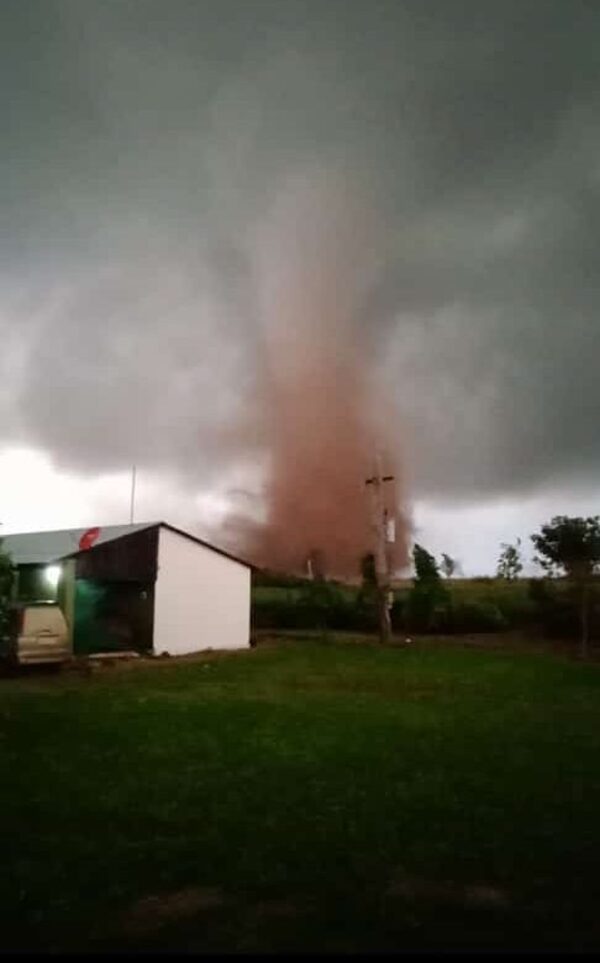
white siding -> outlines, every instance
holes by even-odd
[[[237,649],[249,646],[250,626],[250,590],[251,572],[249,568],[168,529],[159,528],[158,571],[155,590],[154,633],[154,652],[178,655],[208,649]]]

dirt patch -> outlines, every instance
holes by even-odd
[[[259,902],[254,908],[255,915],[261,918],[265,917],[270,918],[296,918],[305,911],[295,903],[289,900],[282,900],[272,900]]]
[[[479,907],[502,908],[508,907],[510,903],[508,896],[504,891],[496,887],[484,884],[482,885],[474,885],[465,887],[463,895],[463,899],[466,905]]]
[[[244,903],[227,896],[218,887],[191,887],[173,892],[146,896],[135,902],[124,915],[121,921],[120,931],[130,937],[135,938],[150,936],[169,924],[183,923],[196,917],[226,908],[230,912],[242,912],[258,923],[267,923],[271,921],[296,919],[308,912],[308,907],[299,905],[294,901],[287,899],[265,899],[255,902]]]
[[[486,883],[464,884],[449,880],[445,881],[433,881],[400,873],[390,882],[386,894],[388,898],[402,899],[408,902],[425,902],[460,905],[475,908],[506,909],[510,904],[510,900],[506,892],[497,887]]]
[[[147,896],[136,902],[125,915],[123,922],[123,930],[130,935],[141,935],[156,931],[166,924],[191,918],[201,913],[217,910],[227,905],[228,901],[220,889],[211,887],[191,888],[165,894]]]

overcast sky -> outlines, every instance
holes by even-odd
[[[139,465],[137,519],[161,517],[209,534],[226,516],[231,492],[258,487],[257,451],[234,429],[252,416],[252,389],[260,364],[260,342],[248,274],[248,239],[257,236],[272,200],[289,177],[332,171],[352,187],[378,224],[377,267],[358,316],[397,432],[417,536],[428,548],[457,555],[467,573],[492,570],[500,542],[527,535],[554,513],[600,513],[600,399],[598,313],[600,294],[600,4],[575,0],[414,0],[71,0],[4,0],[0,6],[1,192],[0,219],[0,517],[5,531],[123,521],[129,516],[129,465]]]

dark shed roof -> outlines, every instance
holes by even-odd
[[[11,534],[3,537],[3,549],[9,553],[15,564],[19,565],[51,563],[80,553],[79,544],[81,538],[90,528],[84,528]],[[190,533],[162,521],[141,523],[104,526],[98,526],[99,533],[92,546],[91,551],[97,546],[146,529],[163,527],[197,543],[206,548],[249,568],[253,567],[250,563],[219,548]]]

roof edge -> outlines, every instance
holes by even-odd
[[[65,552],[44,554],[44,560],[16,563],[22,565],[27,564],[36,565],[52,563],[62,560],[76,558],[84,552],[107,545],[122,538],[127,538],[149,530],[163,528],[190,540],[201,546],[253,571],[257,570],[257,566],[248,561],[204,540],[200,537],[163,520],[133,523],[131,531],[116,532],[109,537],[95,544],[88,550],[73,546],[72,550]],[[65,533],[75,533],[86,529],[50,529],[36,532],[26,532],[10,533],[6,538],[32,535],[48,536]],[[106,525],[98,527],[103,529],[122,528],[120,525]]]

